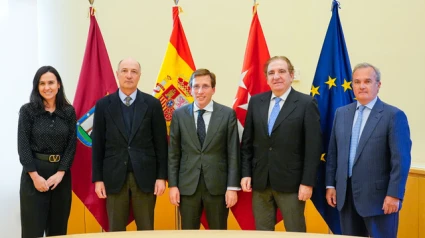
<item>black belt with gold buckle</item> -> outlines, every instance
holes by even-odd
[[[35,157],[40,160],[49,161],[47,162],[55,163],[59,162],[61,160],[61,156],[58,154],[45,154],[35,153]]]

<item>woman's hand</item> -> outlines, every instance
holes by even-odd
[[[65,171],[57,171],[55,174],[48,178],[47,183],[47,185],[52,189],[50,190],[54,190],[62,180],[63,177],[65,173]]]
[[[35,171],[33,172],[29,172],[29,174],[33,182],[35,188],[40,192],[45,192],[49,190],[49,187],[47,182],[43,177],[38,174],[39,173]]]

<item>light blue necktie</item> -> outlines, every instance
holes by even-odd
[[[349,164],[348,173],[349,177],[353,176],[352,175],[352,171],[355,157],[360,135],[361,123],[362,125],[363,112],[365,108],[365,106],[361,105],[358,108],[358,116],[354,125],[352,129],[352,132],[350,146]]]
[[[278,97],[275,97],[274,100],[275,100],[275,104],[270,115],[268,125],[268,133],[270,136],[275,122],[277,118],[280,111],[280,107],[279,103],[282,99]]]

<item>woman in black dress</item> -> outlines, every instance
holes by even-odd
[[[33,82],[33,87],[30,98],[30,102],[21,107],[18,126],[18,152],[23,169],[21,177],[20,192],[22,238],[31,238],[43,236],[65,235],[67,231],[67,225],[70,212],[72,194],[71,189],[71,179],[70,168],[74,158],[76,143],[76,115],[73,107],[66,98],[62,81],[56,69],[50,66],[43,66],[36,72]]]

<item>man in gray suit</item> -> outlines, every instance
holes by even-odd
[[[208,224],[210,229],[227,229],[228,209],[237,203],[237,194],[240,178],[239,143],[235,112],[230,108],[212,101],[212,97],[215,92],[216,79],[214,74],[206,69],[198,69],[193,73],[189,83],[191,87],[191,92],[196,102],[177,109],[174,113],[170,128],[169,164],[169,190],[170,201],[174,206],[179,206],[182,220],[182,229],[200,229],[201,212],[205,209]]]
[[[326,181],[327,190],[326,197],[328,204],[333,207],[337,207],[340,212],[342,233],[346,235],[363,236],[369,236],[377,238],[397,238],[399,212],[403,198],[411,161],[411,145],[409,125],[405,113],[399,109],[383,102],[377,97],[381,85],[380,72],[376,67],[367,63],[363,63],[356,66],[353,71],[353,78],[352,83],[357,102],[338,108],[336,112],[327,156]]]

